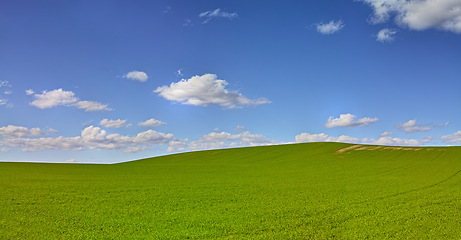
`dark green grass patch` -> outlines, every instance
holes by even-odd
[[[385,239],[391,238],[432,239],[461,239],[461,147],[428,148],[357,147],[340,151],[351,145],[336,143],[310,143],[289,145],[217,150],[179,154],[111,165],[12,163],[0,163],[0,235],[2,239],[240,239]]]

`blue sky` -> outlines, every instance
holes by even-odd
[[[398,145],[461,145],[461,1],[449,0],[388,0],[270,1],[263,4],[255,1],[11,1],[0,1],[0,161],[25,161],[110,163],[191,150],[301,142],[334,141],[369,144]]]

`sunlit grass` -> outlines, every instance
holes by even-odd
[[[413,148],[359,147],[338,151],[351,145],[336,143],[311,143],[289,145],[217,150],[179,154],[112,165],[13,163],[0,163],[0,235],[2,239],[123,239],[128,238],[189,239],[226,239],[230,238],[267,239],[324,239],[328,238],[345,239],[369,238],[374,239],[401,238],[424,239],[460,239],[461,232],[461,148]]]

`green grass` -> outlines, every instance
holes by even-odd
[[[204,151],[165,156],[112,165],[18,163],[0,163],[0,235],[2,239],[366,239],[410,238],[415,239],[461,239],[461,147],[396,148],[352,149],[342,152],[336,151],[351,145],[338,143],[309,143],[301,144]]]

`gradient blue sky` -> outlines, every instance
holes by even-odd
[[[0,1],[0,161],[95,162],[105,163],[125,161],[183,151],[228,147],[318,141],[333,141],[393,145],[461,145],[461,1],[445,0],[393,1],[353,0],[290,1],[149,1]],[[162,124],[139,124],[149,119],[159,120]]]

